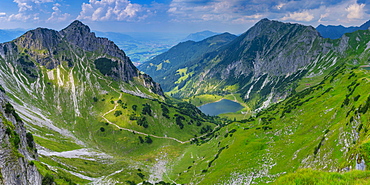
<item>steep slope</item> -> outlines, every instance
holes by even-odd
[[[31,184],[41,184],[42,178],[37,169],[33,161],[38,160],[38,156],[35,147],[36,146],[33,140],[33,136],[29,132],[27,133],[23,123],[16,111],[13,107],[6,99],[5,95],[0,91],[0,114],[1,118],[0,123],[0,136],[1,140],[0,153],[0,184],[8,185],[15,184],[20,184],[24,185]]]
[[[285,23],[263,19],[245,33],[238,37],[228,44],[220,48],[218,52],[212,52],[205,54],[203,58],[199,59],[186,69],[186,74],[192,74],[192,78],[183,79],[177,86],[171,88],[169,93],[176,97],[186,98],[193,95],[214,94],[224,96],[232,93],[237,94],[253,108],[265,107],[270,103],[283,99],[297,86],[297,81],[307,74],[308,70],[320,69],[322,67],[326,68],[332,66],[336,63],[336,57],[340,56],[342,51],[346,46],[346,41],[331,41],[327,39],[323,39],[313,27],[294,24]],[[166,83],[163,83],[163,87],[167,91]],[[310,75],[317,75],[311,71]]]
[[[218,49],[231,41],[236,38],[236,36],[228,33],[224,33],[203,40],[199,42],[192,41],[188,41],[180,43],[172,48],[170,50],[155,57],[151,60],[139,66],[139,69],[153,77],[155,81],[159,83],[163,86],[165,91],[169,91],[176,86],[192,76],[188,73],[186,71],[187,66],[191,66],[196,65],[193,63],[204,57],[206,53],[213,52],[217,52]]]
[[[41,174],[45,176],[51,173],[59,183],[71,182],[80,184],[91,183],[102,184],[123,183],[127,181],[138,183],[147,180],[157,182],[163,179],[166,168],[159,172],[154,171],[158,166],[169,162],[173,157],[180,155],[183,146],[187,146],[192,138],[203,138],[216,127],[214,118],[207,117],[193,106],[186,103],[164,98],[160,86],[147,75],[143,74],[134,67],[128,57],[112,42],[106,39],[96,37],[87,26],[76,20],[65,29],[58,31],[42,28],[32,30],[11,42],[0,44],[0,84],[4,87],[11,102],[34,136],[40,156],[41,163],[36,163]]]
[[[325,26],[321,24],[317,27],[316,28],[316,29],[320,34],[322,37],[327,38],[333,39],[337,39],[341,37],[346,33],[350,33],[359,30],[365,30],[369,28],[370,26],[370,21],[367,21],[367,22],[358,27],[358,26],[345,27],[341,25],[335,26],[331,25]]]
[[[349,46],[345,52],[348,56],[338,59],[341,64],[330,71],[318,84],[308,87],[246,120],[229,124],[214,133],[212,140],[204,144],[190,147],[178,159],[173,165],[173,173],[169,176],[179,183],[197,182],[201,184],[263,184],[271,182],[280,176],[298,171],[297,174],[288,175],[277,182],[277,184],[310,184],[314,183],[323,184],[328,181],[333,184],[343,184],[368,183],[369,172],[359,172],[351,170],[366,170],[369,165],[369,121],[370,116],[369,112],[370,98],[367,92],[370,87],[369,70],[358,66],[369,64],[370,51],[368,45],[370,38],[370,31],[366,30],[347,35]],[[328,173],[331,172],[347,172],[351,173]],[[307,80],[315,77],[303,77]],[[319,179],[312,178],[313,175]],[[310,170],[301,170],[307,168]]]

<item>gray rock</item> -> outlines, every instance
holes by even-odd
[[[41,184],[42,178],[35,165],[33,165],[31,161],[38,159],[37,154],[34,149],[29,147],[27,143],[26,130],[22,122],[18,120],[14,117],[13,113],[6,113],[3,107],[8,103],[5,98],[4,94],[0,92],[0,113],[4,119],[0,119],[0,137],[1,141],[0,150],[0,184],[9,185],[20,184],[18,185]],[[19,137],[20,141],[16,149],[14,141],[15,137]],[[9,128],[12,133],[9,133]],[[36,145],[32,142],[34,147]]]

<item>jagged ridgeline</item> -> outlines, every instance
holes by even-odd
[[[106,39],[95,37],[88,27],[77,21],[60,31],[37,28],[14,40],[0,45],[0,82],[10,102],[2,101],[0,111],[3,116],[0,133],[3,138],[2,151],[16,165],[29,169],[37,168],[42,177],[36,172],[31,176],[5,173],[2,160],[0,179],[6,184],[12,184],[6,180],[15,177],[25,181],[34,175],[36,183],[79,184],[237,184],[264,184],[277,180],[276,184],[331,184],[366,184],[370,172],[364,171],[370,165],[369,120],[370,97],[367,92],[370,86],[368,65],[370,56],[370,30],[362,30],[346,34],[338,40],[323,39],[313,28],[296,24],[289,24],[263,19],[252,28],[237,38],[226,33],[200,42],[184,42],[184,46],[193,46],[207,53],[191,51],[190,47],[185,47],[194,57],[183,53],[191,62],[175,63],[174,53],[167,58],[157,57],[159,63],[152,63],[148,68],[154,72],[167,68],[169,78],[172,72],[179,79],[170,79],[177,85],[169,92],[180,97],[209,94],[224,95],[233,93],[234,99],[254,103],[256,108],[278,100],[280,101],[242,121],[233,121],[206,116],[192,105],[175,99],[165,98],[159,86],[147,75],[141,74],[119,48]],[[18,129],[21,118],[31,135]],[[204,47],[216,45],[208,50]]]
[[[34,162],[42,176],[46,177],[46,181],[54,181],[60,184],[71,183],[83,184],[93,182],[97,184],[118,182],[123,183],[137,183],[145,181],[158,182],[164,179],[163,175],[166,171],[166,165],[181,154],[182,150],[192,142],[202,143],[216,127],[217,120],[206,116],[190,104],[165,98],[159,85],[152,80],[150,76],[141,73],[132,63],[125,53],[112,42],[105,38],[100,38],[90,31],[89,27],[78,21],[75,21],[61,31],[39,28],[27,32],[18,38],[10,42],[0,44],[0,82],[14,108],[27,127],[36,142],[40,162]],[[2,179],[8,178],[4,172],[5,168],[1,167]],[[16,137],[11,126],[10,138]],[[5,184],[13,182],[8,180]],[[2,127],[3,131],[8,128]]]
[[[263,107],[283,99],[296,90],[300,80],[304,77],[322,75],[317,73],[322,69],[331,68],[336,64],[338,57],[344,56],[343,52],[347,46],[346,38],[338,40],[323,39],[313,27],[262,19],[246,32],[238,37],[226,39],[213,50],[198,49],[196,57],[192,57],[194,52],[184,52],[178,48],[188,43],[182,43],[157,57],[139,68],[150,75],[161,84],[164,90],[174,97],[185,98],[207,94],[226,96],[230,94],[237,95],[253,109]],[[212,44],[221,43],[213,40],[220,37],[225,39],[225,35],[219,35],[194,44],[198,45],[209,40],[210,45],[205,47],[213,48]],[[160,73],[166,68],[166,72]],[[180,56],[175,58],[170,56]]]

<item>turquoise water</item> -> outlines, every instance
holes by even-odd
[[[223,113],[236,112],[242,109],[243,107],[243,106],[236,102],[229,100],[225,99],[221,100],[222,101],[206,104],[199,107],[199,108],[204,114],[212,116],[215,116]]]

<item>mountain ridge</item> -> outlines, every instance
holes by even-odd
[[[219,33],[214,32],[207,30],[199,32],[189,34],[186,38],[182,39],[181,42],[185,42],[189,40],[193,41],[198,42],[210,37],[221,34]]]
[[[360,25],[362,26],[355,26],[345,27],[341,25],[336,26],[332,25],[328,25],[326,26],[321,24],[316,27],[316,31],[317,29],[322,37],[323,36],[325,38],[337,39],[341,37],[346,33],[355,32],[353,31],[361,30],[365,30],[369,28],[370,26],[370,20]]]
[[[31,161],[43,177],[58,184],[234,184],[269,183],[278,179],[275,183],[286,184],[300,182],[310,184],[321,181],[339,184],[350,184],[354,182],[366,182],[369,172],[352,170],[365,170],[370,164],[369,119],[370,97],[365,92],[370,88],[369,71],[365,66],[369,64],[369,51],[370,30],[361,30],[346,34],[340,39],[334,40],[322,38],[314,28],[300,25],[285,23],[263,19],[244,34],[236,38],[231,35],[216,36],[203,42],[185,42],[177,46],[187,60],[179,60],[179,65],[174,65],[175,57],[168,62],[162,60],[178,56],[175,52],[147,66],[156,71],[171,67],[175,77],[176,86],[166,93],[185,98],[190,102],[197,98],[213,102],[226,97],[236,101],[244,102],[251,109],[241,111],[242,116],[229,118],[203,115],[194,105],[169,97],[163,97],[146,86],[145,74],[140,74],[127,82],[120,78],[120,66],[126,58],[114,57],[106,52],[115,48],[100,48],[99,41],[77,21],[62,34],[58,31],[39,29],[32,31],[15,41],[0,45],[0,83],[9,98],[9,105],[0,97],[0,112],[12,120],[22,119],[37,143],[38,161],[35,156],[25,167],[33,168]],[[16,136],[13,131],[7,136],[7,122],[3,118],[0,122],[0,136],[5,135],[13,147]],[[315,169],[315,176],[321,176],[313,181],[306,168]],[[27,135],[21,141],[29,152],[35,153],[27,144]],[[67,41],[76,37],[80,42],[75,44]]]
[[[70,57],[62,54],[59,56],[59,51],[67,50],[71,47],[79,53],[78,47],[85,51],[107,53],[99,58],[109,58],[104,61],[111,61],[111,67],[105,75],[127,82],[131,81],[135,77],[139,77],[143,82],[141,83],[153,92],[158,94],[163,95],[160,85],[152,80],[150,76],[141,73],[132,63],[123,51],[111,41],[105,38],[96,37],[94,33],[90,32],[90,28],[81,22],[76,20],[64,29],[58,32],[54,30],[43,28],[38,28],[34,30],[30,30],[20,37],[12,41],[1,45],[0,50],[0,55],[5,59],[8,52],[13,53],[23,50],[28,55],[35,58],[36,62],[49,69],[53,69],[64,61],[68,61],[68,66],[72,67],[74,65],[71,61]],[[21,56],[20,60],[27,66],[33,69],[25,69],[26,72],[37,70],[35,66],[28,61],[28,64]],[[35,76],[35,72],[31,72],[30,76]],[[14,48],[18,45],[20,49]],[[13,42],[16,45],[12,45]]]
[[[165,86],[167,91],[171,89],[166,86],[171,86],[171,84],[176,84],[177,79],[173,79],[170,81],[164,81],[163,78],[172,78],[179,75],[177,70],[185,68],[193,61],[199,60],[199,58],[203,57],[205,53],[212,52],[217,50],[224,45],[236,38],[237,37],[229,33],[225,33],[213,36],[198,42],[192,41],[181,42],[172,48],[168,51],[155,57],[151,60],[139,66],[140,70],[154,77],[156,81],[160,81],[162,85]]]
[[[293,89],[296,80],[304,76],[308,71],[306,70],[307,66],[314,65],[314,60],[323,60],[327,54],[334,52],[340,55],[347,47],[345,38],[334,43],[324,39],[319,34],[312,26],[305,26],[298,24],[284,23],[267,19],[262,19],[247,31],[230,42],[217,49],[217,52],[206,52],[202,53],[203,57],[190,62],[186,69],[186,73],[175,75],[174,71],[169,81],[169,75],[164,79],[157,78],[156,73],[149,73],[160,82],[168,93],[180,98],[205,94],[214,94],[223,96],[229,94],[238,94],[245,101],[249,102],[252,108],[266,107],[270,103],[275,102],[288,96]],[[141,67],[144,72],[149,71]],[[337,44],[341,47],[332,47]],[[191,78],[185,77],[191,74]],[[173,80],[172,76],[176,76]]]

